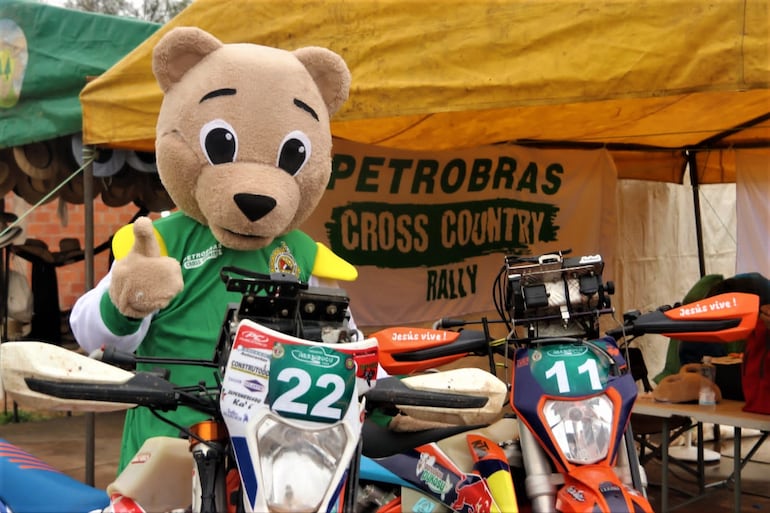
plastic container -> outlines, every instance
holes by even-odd
[[[701,385],[699,392],[698,403],[701,405],[716,405],[716,396],[713,384],[715,383],[716,371],[715,365],[711,362],[711,356],[704,356],[701,365],[701,374],[702,378]]]
[[[107,492],[110,496],[119,495],[133,499],[148,512],[163,512],[185,507],[191,503],[192,493],[192,474],[194,463],[187,440],[169,437],[155,437],[147,439],[134,458],[119,475],[116,480],[107,487]]]

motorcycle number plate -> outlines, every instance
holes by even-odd
[[[609,372],[609,366],[586,346],[572,345],[555,345],[531,350],[529,360],[531,373],[545,393],[552,395],[589,395],[606,389]]]
[[[267,400],[272,410],[285,417],[328,423],[336,422],[342,419],[356,393],[355,384],[355,366],[352,356],[327,347],[297,345],[276,343],[273,349]]]

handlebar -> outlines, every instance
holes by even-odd
[[[462,330],[454,341],[448,343],[410,351],[405,351],[392,354],[394,360],[406,362],[416,362],[457,355],[466,354],[483,354],[487,352],[490,341],[488,337],[483,331],[467,330]]]
[[[139,405],[149,407],[163,411],[175,410],[181,406],[188,406],[204,413],[211,414],[216,414],[218,401],[214,399],[209,391],[203,390],[192,392],[176,386],[158,374],[147,372],[140,372],[123,384],[101,384],[77,382],[63,382],[34,378],[24,378],[30,390],[64,399],[86,400]]]
[[[704,342],[730,342],[746,338],[756,325],[759,308],[759,295],[735,292],[720,294],[691,303],[669,307],[662,307],[648,313],[630,312],[625,314],[623,326],[606,331],[606,334],[616,339],[626,336],[638,336],[646,334],[661,334],[682,340]]]
[[[677,321],[665,316],[663,311],[654,311],[640,316],[635,320],[621,327],[616,328],[606,331],[607,335],[617,339],[623,336],[639,336],[647,334],[668,334],[685,332],[694,334],[728,330],[740,325],[741,319],[725,319],[694,321]]]
[[[135,369],[137,363],[148,363],[162,365],[195,365],[195,366],[216,368],[218,366],[217,362],[198,359],[152,357],[138,356],[134,353],[119,350],[113,347],[106,347],[93,352],[88,357],[119,367],[129,369]]]
[[[222,305],[226,312],[220,333],[216,348],[212,348],[211,360],[138,356],[132,353],[109,348],[93,353],[90,357],[118,367],[134,369],[137,363],[165,365],[193,365],[212,370],[220,380],[237,325],[244,319],[252,320],[277,331],[319,342],[331,328],[336,329],[340,341],[344,340],[343,332],[347,333],[347,311],[349,299],[343,289],[324,287],[314,287],[300,281],[293,275],[282,273],[263,274],[229,266],[221,268],[220,277],[227,290],[242,294],[241,305]],[[137,372],[124,383],[101,383],[51,380],[26,377],[25,381],[30,390],[63,399],[68,399],[140,405],[163,411],[174,410],[181,406],[188,406],[209,415],[216,415],[218,411],[218,390],[207,389],[204,385],[178,386],[167,380],[168,371]]]
[[[437,321],[433,323],[432,328],[437,330],[444,329],[450,329],[459,327],[463,327],[470,323],[467,321],[462,319],[446,318],[442,318]]]
[[[737,293],[726,293],[683,305],[663,306],[654,311],[643,314],[638,311],[625,313],[623,326],[606,331],[605,335],[617,339],[630,336],[640,336],[646,334],[660,334],[672,336],[684,340],[711,342],[728,342],[745,338],[756,324],[758,313],[759,297],[753,294]],[[458,338],[450,343],[422,349],[392,354],[394,360],[411,362],[468,353],[481,354],[490,351],[490,340],[483,331],[461,330]],[[434,323],[434,329],[441,329],[475,323],[456,319],[444,318]],[[522,345],[537,343],[548,343],[548,340],[560,340],[553,337],[507,339],[507,342]],[[579,338],[569,336],[572,341]]]

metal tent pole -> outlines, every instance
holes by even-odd
[[[85,274],[85,291],[92,289],[94,285],[94,211],[93,164],[95,151],[94,147],[83,145],[83,160],[86,165],[83,171],[84,175],[83,185],[84,199],[84,252]],[[85,416],[85,431],[86,435],[85,454],[85,482],[93,487],[95,480],[95,414],[89,411]]]
[[[704,277],[706,273],[705,262],[705,253],[703,241],[701,208],[700,205],[698,172],[696,154],[692,151],[686,151],[693,199],[695,219],[696,240],[698,251],[700,278]]]

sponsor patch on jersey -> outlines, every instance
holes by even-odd
[[[299,277],[300,275],[300,269],[298,264],[285,242],[282,242],[280,246],[273,250],[270,256],[269,265],[272,272],[276,272],[290,274]]]
[[[222,248],[221,244],[217,243],[201,252],[191,254],[184,257],[182,261],[182,267],[185,269],[191,269],[200,267],[209,260],[217,258],[222,255]]]

